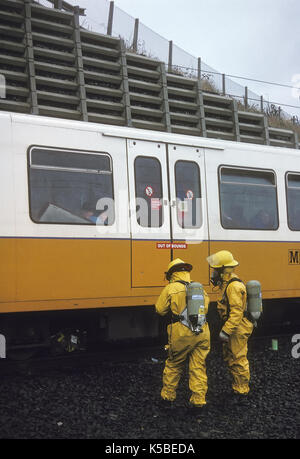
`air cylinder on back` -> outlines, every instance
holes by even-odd
[[[259,319],[262,312],[262,300],[261,285],[259,281],[255,280],[252,280],[247,282],[246,286],[247,294],[247,310],[251,317],[255,321]]]
[[[186,289],[187,299],[187,314],[192,330],[197,334],[201,332],[202,327],[205,322],[205,304],[204,293],[202,284],[196,282],[192,282],[187,285]]]

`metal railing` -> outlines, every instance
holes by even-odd
[[[119,8],[115,6],[114,1],[104,0],[89,0],[89,5],[86,12],[86,17],[82,18],[81,25],[95,31],[112,36],[121,37],[124,41],[127,49],[142,55],[159,59],[166,64],[168,72],[180,73],[191,78],[198,78],[198,58],[181,49],[175,43],[164,38],[140,22],[139,18],[134,18]],[[261,95],[250,89],[253,84],[277,86],[291,90],[298,90],[300,95],[300,89],[289,85],[267,82],[239,76],[220,73],[201,60],[201,78],[211,84],[206,86],[208,91],[217,92],[234,98],[248,108],[263,111],[268,114],[270,111],[282,120],[289,120],[297,126],[300,122],[300,104],[274,101],[265,95]],[[93,1],[97,3],[97,11],[99,11],[99,17],[89,15],[89,10],[93,5]],[[247,81],[247,85],[240,84],[234,80]],[[76,4],[80,0],[69,0],[71,4]],[[49,0],[38,0],[46,2]],[[289,99],[288,94],[285,99]]]

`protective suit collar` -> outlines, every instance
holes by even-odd
[[[223,274],[223,282],[226,283],[233,278],[237,278],[238,276],[233,272],[230,272]]]
[[[187,282],[191,282],[191,280],[190,273],[186,271],[183,271],[179,272],[175,272],[172,274],[170,282],[175,282],[180,280],[181,281]]]

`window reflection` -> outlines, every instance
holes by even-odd
[[[103,154],[87,154],[67,151],[32,149],[29,174],[30,188],[30,216],[37,223],[91,224],[110,225],[114,222],[113,183],[110,156]],[[111,199],[111,205],[107,205],[107,198]],[[106,205],[102,204],[106,198]]]
[[[222,167],[220,170],[220,192],[221,218],[222,226],[227,229],[241,229],[276,230],[278,226],[277,196],[275,175],[272,171],[268,171],[228,168]]]
[[[175,167],[175,181],[176,187],[177,209],[177,220],[179,225],[183,228],[199,228],[202,224],[201,190],[200,187],[200,173],[198,164],[192,161],[183,161],[181,160],[176,162]]]

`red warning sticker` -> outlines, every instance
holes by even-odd
[[[175,243],[163,242],[160,242],[156,243],[156,248],[159,249],[187,249],[187,243]]]
[[[191,190],[187,190],[186,195],[187,199],[193,199],[194,195],[193,191]]]
[[[151,197],[153,195],[153,191],[154,192],[152,187],[151,186],[147,186],[145,189],[145,192],[147,196]]]
[[[154,210],[159,210],[161,207],[162,206],[161,201],[159,198],[151,198],[151,209]]]

